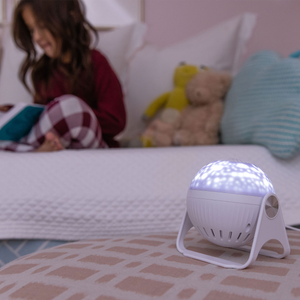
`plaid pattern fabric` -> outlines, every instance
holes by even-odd
[[[56,98],[48,104],[46,106],[38,121],[27,136],[23,137],[19,142],[5,141],[0,141],[0,149],[8,151],[23,152],[33,151],[41,146],[44,142],[46,133],[51,132],[55,134],[59,137],[62,144],[65,148],[72,149],[81,149],[88,148],[92,149],[99,148],[107,148],[106,144],[102,139],[102,132],[98,121],[92,110],[84,101],[77,97],[72,95],[63,95],[63,96]]]

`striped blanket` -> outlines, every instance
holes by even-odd
[[[283,58],[278,54],[272,51],[263,51],[257,53],[248,60],[235,78],[225,100],[225,109],[221,125],[222,133],[222,139],[225,144],[259,144],[267,147],[274,156],[285,159],[291,158],[299,151],[300,145],[300,60],[293,58]]]

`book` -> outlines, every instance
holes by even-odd
[[[0,117],[0,140],[4,140],[19,141],[23,137],[27,135],[38,120],[40,115],[44,109],[45,105],[34,104],[18,103],[11,108],[8,112],[1,112]]]

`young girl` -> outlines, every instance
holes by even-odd
[[[99,51],[90,49],[91,41],[90,33],[94,33],[97,41],[97,32],[91,24],[85,19],[81,0],[21,0],[15,9],[13,27],[13,34],[16,45],[28,54],[19,71],[19,75],[25,87],[29,90],[25,77],[30,70],[34,89],[34,103],[46,105],[44,110],[39,119],[28,135],[17,142],[5,141],[0,141],[0,149],[20,152],[29,151],[52,151],[61,150],[67,148],[72,149],[118,147],[118,143],[113,138],[124,129],[126,117],[121,86],[116,76],[105,57]],[[43,55],[38,59],[36,48],[37,44],[43,51]],[[7,111],[10,107],[6,105],[0,107],[1,111]]]

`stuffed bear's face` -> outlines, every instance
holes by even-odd
[[[212,97],[211,92],[208,88],[204,87],[196,87],[189,95],[189,100],[191,105],[195,105],[196,106],[201,105],[205,105],[212,101],[213,100]]]
[[[209,104],[213,102],[222,100],[225,96],[228,89],[231,83],[231,76],[227,74],[223,73],[211,72],[206,72],[198,73],[194,78],[190,80],[186,87],[186,95],[191,105],[196,106]]]

